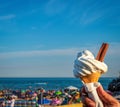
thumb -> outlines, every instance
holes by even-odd
[[[102,87],[103,86],[99,86],[97,89],[97,92],[101,100],[106,104],[115,104],[119,102],[105,91],[104,90]]]

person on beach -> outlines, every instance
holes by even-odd
[[[102,87],[103,86],[100,86],[97,88],[97,92],[100,98],[104,105],[104,107],[120,107],[120,105],[119,101],[106,92]],[[85,107],[96,107],[95,104],[95,102],[91,100],[88,96],[85,95],[87,94],[83,92],[82,96],[83,98],[83,102],[85,105]]]
[[[11,98],[11,103],[10,107],[14,107],[16,98],[16,96],[12,95]]]
[[[39,107],[41,107],[43,103],[43,99],[44,89],[43,90],[42,88],[38,90],[38,97],[37,95],[38,99],[38,103]]]

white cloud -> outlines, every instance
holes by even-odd
[[[95,13],[91,16],[87,15],[87,13],[84,13],[81,19],[80,18],[80,23],[86,25],[91,23],[97,20],[103,16],[102,14],[96,13]]]
[[[74,56],[80,51],[87,49],[91,51],[92,51],[92,52],[96,57],[96,55],[99,50],[100,46],[95,46],[91,44],[90,43],[88,47],[88,45],[74,48],[60,49],[43,50],[38,50],[24,51],[10,52],[2,53],[4,52],[0,53],[0,59],[12,58],[19,57],[29,57],[44,56],[63,56],[65,55]],[[108,55],[112,56],[110,57],[116,56],[120,57],[120,43],[110,43],[109,48],[107,54]]]
[[[84,5],[85,8],[84,9],[82,15],[81,13],[80,24],[81,24],[85,25],[90,24],[98,20],[100,20],[104,18],[104,16],[105,18],[107,13],[107,15],[110,14],[110,9],[106,8],[106,5],[104,1],[101,5],[101,1],[94,1],[94,3],[90,4],[88,3],[90,2],[86,2]]]
[[[43,50],[29,51],[22,51],[14,52],[0,53],[0,59],[10,58],[19,57],[27,57],[42,56],[50,56],[59,55],[57,56],[64,55],[74,55],[76,52],[77,51],[79,50],[76,48],[75,49],[73,48],[71,49],[59,49],[47,50]]]
[[[7,20],[12,19],[16,17],[17,16],[13,14],[9,14],[9,15],[0,16],[0,20]]]

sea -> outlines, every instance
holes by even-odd
[[[0,78],[0,90],[8,89],[13,90],[25,90],[27,89],[36,90],[40,88],[42,88],[46,90],[59,90],[64,89],[69,86],[73,86],[78,88],[79,90],[83,85],[80,79],[76,78],[59,78],[61,77],[55,78],[56,77],[52,78],[48,78],[48,77],[46,78]],[[111,77],[101,77],[99,80],[99,81],[102,85],[105,90],[107,90],[109,83],[115,78]]]

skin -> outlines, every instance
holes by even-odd
[[[104,105],[104,107],[120,107],[120,105],[119,101],[115,99],[115,98],[110,95],[105,91],[104,90],[102,87],[103,86],[99,86],[97,89],[97,92],[100,98]],[[83,97],[83,102],[86,106],[84,107],[95,107],[95,102],[91,100],[91,99],[86,96]]]

